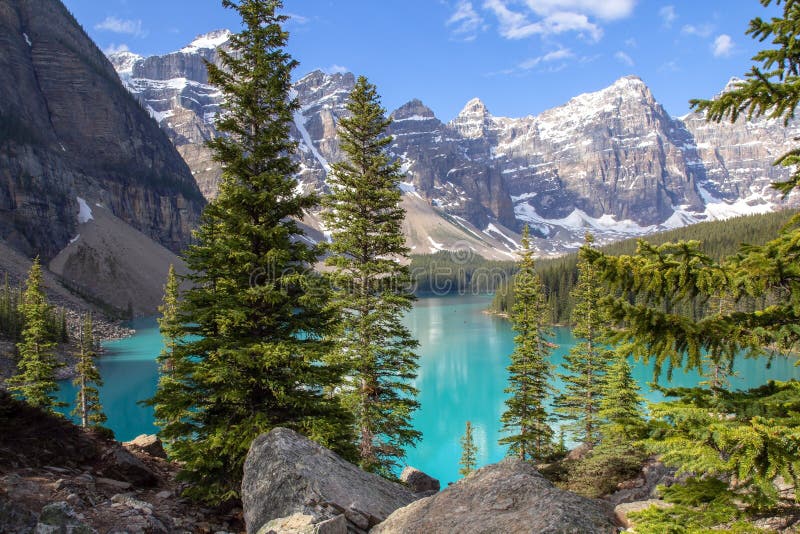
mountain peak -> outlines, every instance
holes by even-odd
[[[635,75],[627,75],[618,79],[610,86],[605,90],[614,90],[620,92],[631,92],[642,93],[644,92],[649,93],[650,89],[642,79]]]
[[[468,101],[465,105],[460,114],[466,113],[488,113],[488,109],[480,98],[476,97]]]
[[[730,78],[721,92],[720,95],[730,92],[739,88],[739,87],[745,80],[734,76]]]
[[[224,44],[230,39],[232,32],[226,29],[219,29],[203,34],[199,35],[188,45],[180,50],[180,52],[187,53],[195,52],[201,49],[214,49]]]
[[[130,51],[125,50],[108,54],[107,56],[114,68],[119,74],[120,76],[131,75],[133,70],[134,64],[139,60],[143,59],[143,57]]]
[[[430,119],[435,118],[435,113],[418,99],[413,99],[392,112],[391,116],[394,120],[423,119]]]

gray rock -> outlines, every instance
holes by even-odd
[[[641,472],[636,479],[626,482],[619,490],[603,498],[615,506],[624,503],[647,500],[657,497],[657,487],[660,485],[668,486],[673,484],[675,480],[675,469],[666,467],[663,463],[654,459],[650,459],[643,467]]]
[[[95,484],[121,490],[126,490],[132,487],[132,484],[129,482],[121,481],[103,477],[98,477]]]
[[[111,502],[121,504],[131,508],[145,512],[149,515],[153,513],[153,505],[149,503],[134,498],[130,495],[122,494],[117,494],[111,497]]]
[[[409,466],[405,467],[400,476],[400,480],[410,488],[413,493],[419,493],[436,492],[440,490],[440,481],[413,467]]]
[[[414,495],[405,487],[361,470],[327,449],[291,430],[277,428],[255,439],[246,458],[241,492],[246,526],[249,534],[260,532],[264,525],[277,518],[285,518],[298,514],[312,516],[312,524],[318,524],[344,514],[349,532],[362,532],[379,523],[395,510],[414,501]]]
[[[530,464],[517,459],[506,459],[499,463],[485,467],[431,497],[420,500],[396,511],[370,532],[376,534],[430,534],[438,532],[499,533],[528,533],[547,534],[564,533],[587,534],[591,533],[606,534],[616,533],[618,529],[610,505],[601,501],[589,499],[554,487]]]
[[[338,515],[328,520],[316,523],[314,517],[310,515],[297,513],[283,518],[273,519],[260,528],[257,534],[348,534],[348,525],[347,520],[344,515]]]
[[[11,534],[27,534],[33,531],[37,523],[36,515],[8,497],[4,491],[0,491],[0,532]],[[4,480],[11,478],[8,475]]]
[[[115,447],[103,456],[103,460],[108,466],[104,471],[135,485],[147,486],[154,485],[158,480],[156,475],[140,460],[124,448],[120,447]]]
[[[97,531],[88,526],[79,519],[68,503],[64,502],[57,502],[46,505],[42,510],[35,531],[36,534],[96,534]]]
[[[163,447],[162,441],[155,435],[149,435],[143,434],[138,436],[131,441],[123,443],[123,446],[130,449],[143,452],[151,456],[166,459],[166,453]]]
[[[567,460],[579,460],[584,458],[591,449],[589,445],[585,443],[582,443],[576,447],[569,452],[566,457]]]

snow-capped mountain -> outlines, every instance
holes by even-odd
[[[417,206],[409,211],[409,240],[419,253],[468,244],[474,251],[513,251],[522,224],[529,224],[538,237],[536,246],[542,255],[577,247],[588,229],[602,241],[644,234],[709,219],[776,209],[783,203],[768,183],[787,177],[787,170],[773,167],[772,160],[788,149],[799,128],[793,122],[787,130],[779,121],[708,123],[698,113],[675,119],[664,110],[641,79],[628,75],[603,90],[578,96],[563,105],[535,116],[519,118],[494,117],[480,99],[471,99],[453,120],[444,124],[420,100],[412,100],[392,113],[393,154],[401,160],[409,181],[403,186],[407,202]],[[178,52],[144,59],[126,52],[110,56],[123,81],[164,128],[189,165],[205,195],[213,198],[220,174],[201,142],[216,134],[212,123],[222,96],[208,84],[203,61],[218,62],[217,47],[223,46],[230,33],[220,31],[201,36]],[[293,88],[302,108],[295,115],[293,134],[299,145],[300,188],[324,189],[329,165],[341,158],[335,127],[354,83],[353,74],[326,74],[317,70],[298,80]],[[447,230],[431,235],[425,227],[440,219]],[[426,221],[417,225],[414,216]]]

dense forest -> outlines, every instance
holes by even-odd
[[[494,292],[505,285],[508,280],[518,271],[518,265],[513,261],[504,261],[488,260],[480,256],[471,254],[464,258],[459,252],[441,251],[434,254],[426,255],[411,255],[410,271],[413,282],[413,290],[418,294],[483,293]]]
[[[741,244],[761,245],[774,237],[785,224],[796,214],[797,210],[785,210],[772,213],[744,216],[722,221],[709,221],[648,236],[643,240],[655,246],[680,241],[699,241],[702,252],[718,261],[737,252]],[[578,278],[578,254],[576,252],[560,257],[537,260],[536,267],[544,285],[552,324],[570,324],[570,318],[575,302],[571,292]],[[496,313],[505,315],[512,309],[514,301],[513,283],[506,283],[498,287],[490,309]],[[640,239],[628,239],[598,248],[604,253],[615,256],[635,254]],[[685,314],[698,318],[706,314],[706,304],[696,298],[690,309],[683,310]],[[736,304],[741,311],[751,311],[755,306],[764,304],[763,300],[757,303],[747,297]]]

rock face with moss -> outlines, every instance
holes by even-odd
[[[80,197],[91,205],[100,203],[129,225],[175,252],[187,244],[204,202],[188,168],[160,128],[124,88],[112,66],[59,0],[8,0],[0,3],[0,118],[0,237],[28,257],[39,253],[45,261],[53,257],[75,237],[81,210]]]

